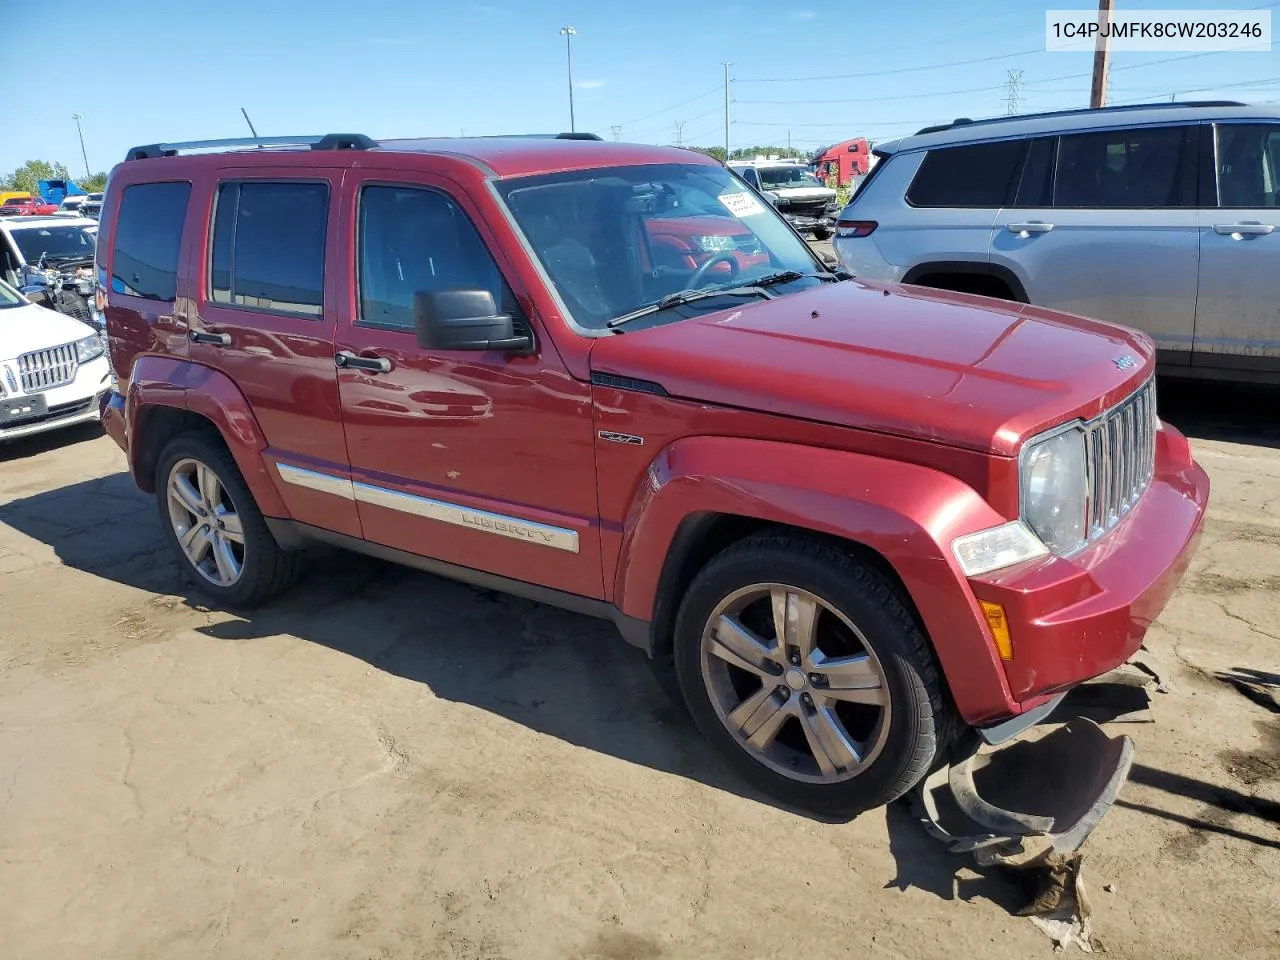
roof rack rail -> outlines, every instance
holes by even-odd
[[[532,133],[485,135],[481,138],[496,138],[500,139],[513,138],[544,139],[580,140],[589,141],[600,141],[604,139],[595,133],[585,132],[561,132],[559,133]]]
[[[312,150],[364,150],[376,147],[375,141],[362,134],[330,134],[319,135],[234,138],[168,143],[160,143],[133,147],[126,154],[126,161],[158,158],[201,149],[232,149],[277,146],[307,146]]]
[[[951,122],[928,126],[917,131],[915,136],[947,130],[962,126],[993,124],[1032,119],[1086,115],[1103,112],[1140,112],[1146,110],[1181,108],[1214,108],[1248,106],[1245,102],[1226,100],[1204,100],[1202,101],[1180,101],[1156,103],[1108,106],[1099,108],[1080,108],[1067,110],[1020,114],[975,120],[968,118],[957,118]]]

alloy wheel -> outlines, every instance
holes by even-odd
[[[705,624],[701,644],[702,677],[717,716],[747,754],[788,778],[811,783],[833,783],[856,777],[874,762],[886,742],[890,723],[890,694],[882,666],[864,636],[849,619],[815,594],[778,583],[760,583],[736,590],[719,603]]]
[[[196,459],[184,458],[175,463],[170,472],[167,484],[168,512],[179,547],[196,571],[210,583],[220,587],[230,587],[238,581],[243,573],[245,558],[245,540],[241,521],[231,497],[213,470]]]

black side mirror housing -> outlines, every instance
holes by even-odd
[[[454,350],[497,350],[525,354],[532,353],[534,348],[532,335],[524,330],[518,330],[513,316],[499,313],[492,292],[482,288],[456,288],[434,291],[416,291],[414,298],[415,331],[419,346],[425,349]]]

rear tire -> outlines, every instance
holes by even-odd
[[[279,548],[231,455],[219,437],[207,432],[183,433],[167,443],[159,457],[154,481],[160,521],[179,565],[187,579],[219,606],[249,606],[281,593],[295,578],[299,567],[299,555]]]
[[[745,779],[780,802],[825,816],[845,819],[903,796],[927,774],[951,730],[950,705],[930,644],[900,595],[899,588],[873,566],[825,544],[784,532],[749,537],[718,554],[695,578],[681,604],[675,631],[675,666],[680,688],[694,721],[713,746]]]
[[[813,232],[814,239],[818,241],[826,241],[832,236],[832,232],[826,228],[816,228]]]

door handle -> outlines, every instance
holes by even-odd
[[[200,344],[206,344],[225,347],[231,345],[231,338],[229,334],[225,333],[210,333],[191,330],[188,335],[190,342]]]
[[[365,357],[357,355],[350,351],[342,350],[335,355],[335,363],[337,367],[347,369],[359,369],[387,373],[393,368],[390,360],[382,357]]]
[[[1032,234],[1048,233],[1054,229],[1054,224],[1036,221],[1031,222],[1013,223],[1006,224],[1008,231],[1025,236]]]
[[[1257,236],[1268,235],[1275,231],[1274,224],[1267,224],[1251,222],[1231,224],[1216,224],[1212,227],[1217,235]]]

